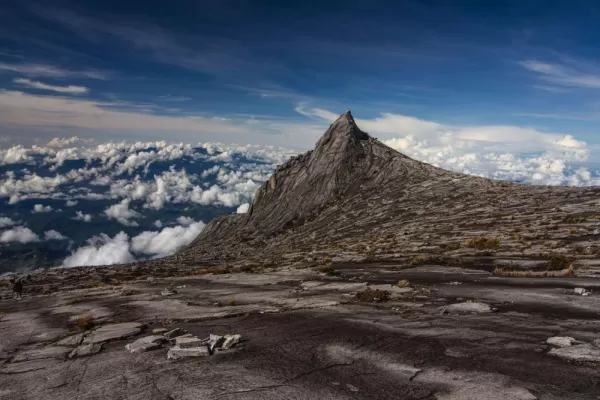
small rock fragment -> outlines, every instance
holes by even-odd
[[[218,335],[210,334],[209,338],[209,342],[208,347],[212,354],[217,348],[221,347],[225,339],[223,336]]]
[[[92,343],[91,344],[87,344],[81,345],[75,349],[69,354],[69,358],[72,358],[84,356],[88,356],[99,353],[102,349],[102,344]]]
[[[170,289],[166,289],[162,291],[161,290],[161,295],[167,297],[165,296],[169,296],[176,295],[178,292],[176,290]]]
[[[587,291],[585,288],[574,288],[573,291],[574,294],[581,295],[586,295]]]
[[[559,347],[565,347],[572,346],[576,340],[572,337],[566,337],[554,336],[556,337],[551,337],[546,340],[547,344]]]
[[[239,343],[241,339],[241,335],[237,334],[233,335],[224,335],[224,340],[221,346],[222,349],[226,350],[231,348],[235,346]]]
[[[208,349],[205,345],[200,347],[184,348],[174,347],[170,349],[167,354],[167,358],[170,359],[175,360],[187,357],[202,357],[211,355],[210,354]]]
[[[164,334],[165,337],[169,339],[175,338],[183,335],[187,333],[186,332],[184,329],[180,328],[176,328],[172,330],[165,333]]]
[[[149,351],[158,349],[162,347],[162,344],[168,341],[164,336],[154,335],[141,338],[132,343],[126,345],[125,348],[132,353],[136,353]]]

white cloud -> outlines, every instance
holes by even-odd
[[[105,265],[109,265],[132,262],[136,260],[129,250],[129,239],[127,234],[120,232],[112,238],[104,234],[92,238],[88,241],[88,245],[81,247],[63,261],[62,267],[92,266]]]
[[[249,203],[246,203],[242,204],[237,208],[236,213],[241,214],[243,214],[248,213],[250,206],[250,204]]]
[[[132,238],[131,243],[131,248],[133,252],[148,255],[154,257],[163,257],[174,253],[195,239],[205,226],[204,222],[200,221],[192,223],[187,226],[167,227],[158,232],[154,232],[146,231]]]
[[[25,163],[31,160],[28,150],[24,146],[18,145],[7,149],[0,149],[0,165],[13,164],[21,163]]]
[[[78,204],[78,201],[76,200],[67,200],[66,205],[68,207],[72,207]]]
[[[76,216],[71,219],[85,222],[91,222],[92,219],[92,215],[90,214],[85,214],[81,211],[77,210],[79,211],[76,211]]]
[[[45,213],[50,212],[54,209],[50,206],[44,206],[41,204],[35,204],[32,211],[34,213]]]
[[[191,217],[183,216],[181,216],[177,218],[177,222],[181,225],[186,226],[188,226],[195,222]]]
[[[592,73],[583,72],[568,65],[554,64],[549,63],[536,60],[524,60],[518,63],[523,67],[539,74],[539,78],[545,81],[558,85],[572,87],[591,88],[596,89],[600,88],[600,75]],[[547,90],[543,85],[542,90]]]
[[[154,222],[154,226],[156,226],[158,228],[162,228],[163,226],[163,224],[161,220],[157,220]]]
[[[134,254],[155,258],[168,256],[175,253],[195,239],[206,225],[201,221],[191,223],[187,226],[167,227],[158,232],[146,231],[130,239],[127,234],[121,232],[112,238],[105,234],[91,238],[86,245],[81,247],[64,260],[62,266],[67,267],[102,265],[126,263],[135,261]]]
[[[98,79],[103,80],[108,78],[108,74],[106,72],[94,70],[82,70],[80,71],[64,69],[59,67],[43,64],[26,63],[20,64],[12,64],[0,62],[0,71],[17,73],[28,76],[59,78],[73,77],[74,78],[81,78]]]
[[[27,243],[36,242],[40,240],[38,236],[32,231],[30,229],[23,226],[19,226],[5,231],[0,234],[0,242],[5,243],[16,242],[23,243]]]
[[[16,225],[17,223],[17,222],[7,217],[0,217],[0,228],[4,228],[9,226]]]
[[[120,203],[112,205],[104,211],[105,215],[110,219],[114,219],[123,225],[128,226],[138,226],[137,222],[130,220],[133,219],[140,218],[141,214],[129,208],[131,201],[130,199],[123,199]]]
[[[76,94],[83,94],[88,92],[90,90],[88,88],[81,86],[70,85],[66,86],[61,86],[46,84],[45,83],[24,78],[18,78],[13,80],[14,83],[35,89],[50,91],[61,93]]]
[[[68,240],[68,238],[55,230],[51,230],[44,232],[44,240]]]

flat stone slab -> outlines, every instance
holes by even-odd
[[[169,331],[167,328],[156,328],[152,330],[152,333],[157,334],[161,334],[165,333]]]
[[[199,347],[205,345],[205,342],[201,339],[197,337],[177,337],[175,340],[175,345],[181,348],[188,348]]]
[[[461,302],[463,303],[458,303],[443,307],[439,308],[444,312],[449,313],[463,314],[470,313],[487,313],[492,311],[490,306],[486,303],[474,302]]]
[[[567,360],[573,361],[600,362],[600,348],[592,344],[583,344],[566,347],[551,349],[547,354],[554,356]]]
[[[121,339],[136,335],[141,332],[143,325],[139,323],[131,322],[127,323],[105,325],[93,331],[84,339],[83,344],[104,343],[113,340]]]
[[[12,362],[19,362],[36,360],[43,359],[53,358],[60,359],[65,359],[72,349],[68,347],[47,346],[40,348],[27,350],[20,353],[13,357]]]
[[[75,349],[69,354],[69,358],[73,358],[93,355],[99,353],[102,349],[102,344],[92,343],[90,344],[85,344],[81,345]]]
[[[551,337],[546,340],[547,344],[559,347],[567,347],[572,346],[575,342],[576,340],[572,337],[564,337],[554,336],[556,337]]]
[[[138,353],[143,352],[150,351],[162,348],[162,344],[169,341],[164,336],[158,335],[152,335],[145,337],[141,338],[132,343],[126,344],[125,348],[132,353]]]
[[[190,357],[201,357],[210,356],[210,352],[206,346],[201,347],[185,348],[174,347],[170,349],[167,354],[167,358],[170,359],[175,360]]]

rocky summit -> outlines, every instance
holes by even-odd
[[[9,277],[0,276],[0,399],[239,399],[576,400],[600,399],[600,189],[530,186],[453,173],[408,158],[361,131],[348,111],[332,124],[312,151],[289,160],[258,190],[248,213],[216,217],[190,246],[175,256],[125,265],[35,271],[25,280],[22,299],[13,298]]]

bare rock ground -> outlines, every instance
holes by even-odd
[[[399,265],[355,264],[351,267],[339,265],[340,275],[330,277],[311,268],[285,268],[257,273],[230,273],[131,281],[125,287],[108,285],[40,295],[26,295],[22,301],[8,300],[0,301],[0,360],[1,399],[193,399],[254,398],[343,399],[594,399],[600,396],[600,350],[593,341],[600,338],[600,295],[576,296],[564,288],[579,286],[592,278],[536,278],[524,289],[518,276],[497,281],[491,275],[474,281],[472,272],[455,270],[442,281],[429,268],[419,268],[420,281],[394,290],[397,281],[417,273]],[[241,333],[245,344],[240,351],[204,357],[167,360],[168,345],[144,352],[130,352],[124,348],[142,338],[179,327],[200,338],[213,334]],[[110,310],[110,318],[102,317],[90,328],[80,329],[72,318],[85,310]],[[369,287],[394,293],[386,302],[361,302],[355,295]],[[82,346],[102,344],[100,351],[69,358],[69,353]],[[555,337],[573,337],[572,346],[558,347]],[[177,294],[165,298],[160,291],[178,286]],[[358,280],[354,277],[367,271],[369,278]],[[515,291],[528,293],[518,297]],[[457,312],[440,312],[445,308]]]

